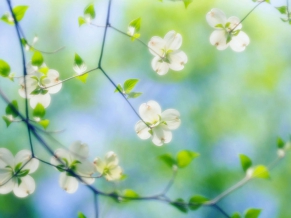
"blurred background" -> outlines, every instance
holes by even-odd
[[[109,151],[115,151],[120,160],[120,164],[129,178],[115,185],[121,190],[129,188],[144,196],[157,194],[165,187],[172,175],[171,170],[156,157],[169,152],[174,155],[181,150],[188,149],[202,154],[190,166],[179,171],[173,187],[169,192],[170,199],[182,198],[187,201],[193,195],[203,195],[212,199],[244,177],[244,173],[241,168],[238,155],[242,153],[248,155],[254,163],[267,165],[276,158],[276,142],[278,135],[288,141],[291,127],[291,69],[290,65],[291,49],[291,26],[280,20],[281,15],[274,7],[285,5],[285,1],[272,1],[271,5],[263,3],[243,22],[243,31],[247,33],[252,41],[243,53],[235,53],[229,48],[224,51],[219,51],[209,43],[209,37],[213,30],[207,23],[205,17],[207,12],[214,8],[218,8],[224,11],[228,17],[236,16],[242,19],[255,5],[251,0],[225,0],[193,1],[186,10],[182,2],[150,0],[113,0],[110,20],[112,25],[126,32],[129,21],[141,17],[141,40],[147,43],[153,35],[163,37],[169,30],[175,30],[183,36],[182,50],[188,55],[188,62],[183,70],[179,72],[170,71],[164,76],[156,75],[150,64],[153,57],[145,46],[111,29],[108,31],[104,55],[103,67],[115,83],[121,83],[130,78],[141,79],[134,90],[144,94],[138,98],[130,101],[137,110],[140,104],[152,100],[159,102],[163,110],[170,108],[177,109],[181,114],[182,126],[173,132],[173,140],[168,144],[158,148],[149,140],[140,140],[134,130],[134,125],[139,119],[100,71],[90,72],[86,85],[76,79],[64,83],[62,90],[58,94],[52,95],[52,104],[48,107],[46,116],[51,123],[48,129],[52,131],[65,129],[62,133],[53,136],[68,148],[75,140],[81,140],[90,146],[90,159],[103,156]],[[90,70],[97,66],[104,29],[86,25],[78,27],[78,17],[83,15],[84,8],[94,1],[88,0],[71,1],[67,0],[13,0],[12,5],[29,5],[21,25],[30,43],[36,34],[40,39],[34,47],[46,51],[51,51],[65,45],[64,49],[52,55],[44,55],[45,61],[49,68],[59,70],[62,80],[74,75],[73,66],[75,53],[80,54]],[[37,185],[35,193],[24,199],[17,198],[12,193],[0,196],[0,217],[35,217],[50,218],[77,217],[77,212],[81,211],[88,217],[94,217],[93,194],[82,184],[74,195],[68,194],[60,188],[58,182],[59,172],[49,166],[41,164],[38,171],[33,174]],[[256,179],[231,194],[218,203],[228,214],[242,213],[249,207],[262,208],[261,218],[291,218],[290,202],[291,192],[291,173],[290,154],[271,171],[271,180]],[[156,201],[142,201],[119,204],[106,197],[99,197],[100,217],[128,218],[139,217],[172,217],[218,218],[224,217],[211,207],[206,207],[184,214],[172,206]],[[16,75],[22,75],[22,66],[19,45],[14,27],[0,21],[0,58],[8,62]],[[0,125],[0,147],[6,147],[15,154],[22,149],[30,149],[25,124],[14,123],[7,129],[2,119]],[[21,111],[24,112],[24,101],[18,94],[19,84],[0,77],[0,87],[11,100],[17,100]],[[96,17],[93,22],[99,25],[104,25],[106,16],[107,0],[95,0]],[[111,192],[116,186],[100,178],[94,185],[100,190]],[[37,156],[45,160],[50,160],[49,156],[39,143],[33,141]],[[0,16],[9,11],[5,1],[0,1]],[[4,116],[6,104],[0,99],[0,114]],[[60,146],[53,141],[47,139],[53,150]],[[27,60],[31,59],[32,53],[27,52]]]

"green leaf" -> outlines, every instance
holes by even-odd
[[[122,174],[119,180],[123,181],[124,180],[128,177],[126,174]]]
[[[29,171],[31,170],[25,169],[27,170],[23,170],[19,172],[16,176],[19,177],[24,177],[29,174]]]
[[[182,168],[188,166],[191,162],[194,159],[199,156],[199,153],[194,152],[187,150],[184,150],[180,151],[177,155],[177,163],[178,167]]]
[[[128,99],[131,98],[136,98],[140,96],[141,95],[143,94],[139,92],[130,92],[132,93],[128,93],[127,97]]]
[[[141,24],[141,19],[139,16],[139,18],[132,20],[129,24],[129,26],[134,28],[136,33],[137,32],[140,30]]]
[[[277,140],[277,146],[279,149],[284,147],[285,143],[282,139],[283,138],[278,137]]]
[[[183,199],[180,198],[178,199],[174,202],[170,203],[172,205],[182,212],[185,213],[189,212],[188,211],[188,208],[186,204]]]
[[[219,28],[223,28],[225,27],[221,24],[217,24],[216,26],[215,24],[215,27]]]
[[[261,209],[260,209],[250,208],[252,209],[248,209],[245,213],[244,218],[255,218],[259,217],[260,213],[261,213]]]
[[[287,14],[287,7],[286,6],[282,6],[280,7],[276,7],[277,10],[282,14]]]
[[[172,156],[171,154],[165,154],[160,156],[159,157],[160,161],[161,160],[170,167],[172,168],[174,165],[177,165],[176,161]]]
[[[136,192],[130,189],[127,189],[123,191],[123,197],[127,197],[126,198],[122,198],[122,202],[126,202],[131,200],[128,198],[138,198],[139,196]]]
[[[82,212],[78,212],[78,218],[86,218],[86,217]]]
[[[0,61],[0,75],[3,77],[8,77],[11,69],[10,68],[9,64],[3,60],[1,58]]]
[[[114,93],[119,92],[123,93],[124,91],[120,84],[118,84],[116,89],[115,89]]]
[[[83,61],[81,57],[76,53],[75,54],[74,64],[80,67],[84,62]]]
[[[56,166],[57,170],[61,172],[64,172],[68,169],[63,165],[61,164]]]
[[[270,177],[267,167],[263,165],[258,165],[260,166],[257,166],[254,170],[252,177],[258,178],[269,179]]]
[[[27,9],[28,9],[28,6],[18,6],[14,8],[13,11],[14,14],[17,21],[21,21],[23,18],[25,14]]]
[[[18,104],[16,100],[13,100],[11,103],[10,102],[6,108],[6,115],[12,115],[14,118],[18,116],[19,115],[18,110]]]
[[[232,39],[232,35],[228,33],[227,35],[226,44],[228,44]]]
[[[241,218],[241,215],[237,212],[235,213],[230,217],[233,218]]]
[[[37,51],[33,54],[32,59],[32,65],[40,67],[43,63],[44,61],[42,54],[38,51]]]
[[[45,109],[42,104],[38,103],[33,111],[33,116],[35,117],[42,118],[44,117],[46,112]]]
[[[250,168],[252,166],[252,162],[250,158],[247,156],[243,154],[241,154],[239,155],[240,159],[241,165],[244,171],[246,172],[248,168]]]
[[[130,93],[136,85],[137,84],[139,80],[137,79],[129,79],[125,81],[123,87],[126,94]]]
[[[46,120],[42,120],[38,122],[45,130],[47,128],[50,122],[48,119],[44,119]]]
[[[209,201],[209,199],[203,196],[197,195],[192,197],[191,197],[189,201],[189,208],[192,210],[196,210],[203,204],[208,201]]]
[[[5,122],[7,127],[9,127],[11,123],[12,123],[8,117],[4,116],[2,116],[2,118]]]
[[[19,163],[15,166],[14,171],[15,172],[19,171],[22,165],[22,162]]]
[[[190,4],[191,4],[193,0],[183,0],[185,7],[186,9],[189,5]]]
[[[20,185],[22,182],[23,181],[19,178],[17,178],[17,182],[19,187]]]
[[[94,4],[90,4],[89,7],[88,5],[86,9],[85,7],[84,13],[85,15],[89,15],[91,19],[94,19],[96,15],[95,12],[94,8]]]
[[[15,25],[13,24],[15,23],[8,18],[12,15],[7,14],[4,14],[1,18],[1,20],[10,25]]]
[[[86,22],[84,18],[83,17],[79,17],[78,20],[79,27],[83,25],[84,24],[86,24]]]
[[[84,74],[76,77],[76,78],[81,81],[81,82],[86,83],[87,78],[89,74],[87,73]]]

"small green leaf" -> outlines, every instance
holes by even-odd
[[[96,15],[95,12],[94,8],[94,4],[90,4],[89,7],[88,5],[86,9],[85,7],[84,13],[85,15],[89,15],[91,19],[94,19]]]
[[[228,33],[227,35],[226,44],[228,44],[232,39],[232,35]]]
[[[7,127],[9,127],[12,122],[11,121],[8,117],[4,116],[2,116],[2,118],[5,122]]]
[[[6,108],[6,115],[12,115],[14,118],[18,116],[19,115],[18,110],[18,104],[16,100],[13,100],[11,103],[10,102]]]
[[[172,156],[171,154],[166,154],[159,156],[159,159],[163,161],[165,163],[170,167],[172,168],[174,165],[177,165],[176,161]]]
[[[130,92],[129,94],[128,92],[127,98],[136,98],[140,96],[141,95],[143,94],[139,92]]]
[[[252,209],[248,209],[245,213],[244,218],[255,218],[259,217],[260,213],[261,213],[261,209],[260,209],[250,208]]]
[[[1,18],[1,20],[10,25],[14,25],[14,21],[10,19],[12,18],[11,15],[7,14],[4,14]]]
[[[19,172],[16,176],[19,177],[24,177],[29,174],[29,171],[31,170],[25,169],[27,170],[23,170]]]
[[[25,38],[21,38],[21,43],[23,46],[27,45],[27,40]]]
[[[63,165],[61,164],[56,166],[57,170],[61,172],[64,172],[68,169]]]
[[[254,170],[252,177],[258,178],[269,179],[270,177],[267,167],[263,165],[258,165],[260,166],[257,166]]]
[[[17,164],[14,169],[15,172],[19,171],[22,165],[22,162],[21,162]]]
[[[14,8],[13,11],[14,14],[17,21],[21,21],[23,18],[25,14],[27,9],[28,9],[28,6],[18,6]]]
[[[33,116],[35,117],[42,118],[44,117],[46,112],[45,109],[42,104],[38,103],[34,109],[33,112]]]
[[[122,174],[119,180],[123,181],[124,180],[128,177],[126,174]]]
[[[139,196],[136,192],[130,189],[127,189],[123,191],[123,197],[124,197],[126,198],[122,198],[122,202],[125,202],[130,201],[130,198],[138,198]]]
[[[287,14],[287,7],[286,6],[282,6],[280,7],[276,7],[277,10],[282,14]]]
[[[250,158],[247,156],[243,154],[241,154],[239,155],[240,159],[241,165],[244,171],[246,172],[248,168],[250,168],[252,166],[252,162]]]
[[[78,212],[78,218],[86,218],[86,217],[82,212]]]
[[[241,215],[237,212],[235,213],[230,217],[233,218],[241,218]]]
[[[74,64],[80,67],[84,62],[83,61],[81,57],[76,53],[75,54]]]
[[[0,75],[3,77],[8,77],[11,69],[10,68],[9,64],[3,60],[1,58],[0,61]]]
[[[282,139],[283,138],[278,137],[277,142],[277,146],[279,149],[284,147],[285,143]]]
[[[17,178],[17,182],[19,187],[20,185],[22,182],[23,181],[19,178]]]
[[[125,81],[123,87],[126,94],[130,93],[136,85],[137,84],[139,80],[137,79],[129,79]]]
[[[140,30],[141,24],[141,19],[139,16],[139,18],[132,20],[129,24],[129,26],[134,28],[136,33],[137,32]]]
[[[170,204],[177,208],[179,210],[184,213],[187,213],[188,212],[188,208],[186,204],[183,199],[180,198],[178,199],[174,202],[171,202]]]
[[[203,196],[197,195],[192,197],[191,198],[189,201],[189,208],[192,210],[196,210],[203,204],[208,201],[209,201],[209,199]]]
[[[83,17],[79,17],[78,20],[79,27],[83,25],[84,24],[86,24],[86,22],[84,18]]]
[[[120,84],[118,84],[116,89],[115,89],[114,93],[119,92],[123,93],[124,91]]]
[[[42,120],[38,122],[45,130],[47,128],[50,122],[48,119],[44,119],[46,120]]]
[[[217,28],[223,28],[225,27],[221,24],[218,24],[214,26]]]
[[[186,9],[189,5],[190,4],[191,4],[193,0],[183,0],[185,7]]]
[[[32,59],[32,65],[39,67],[43,64],[44,60],[42,54],[38,51],[37,51],[33,54]]]
[[[81,82],[86,83],[87,78],[89,74],[87,73],[84,74],[76,77],[76,78],[81,81]]]
[[[177,155],[177,163],[178,167],[182,168],[188,166],[191,162],[194,159],[199,156],[199,153],[194,152],[187,150],[184,150],[180,151]]]

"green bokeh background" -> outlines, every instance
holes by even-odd
[[[104,55],[103,68],[116,83],[121,83],[130,78],[137,78],[141,80],[134,90],[144,92],[141,97],[130,101],[137,110],[139,105],[150,100],[157,100],[163,109],[174,108],[181,112],[182,126],[173,132],[173,140],[168,144],[161,147],[154,146],[150,140],[142,141],[135,135],[134,126],[138,119],[122,97],[114,92],[114,88],[100,71],[90,73],[86,85],[75,79],[64,83],[61,92],[52,96],[52,102],[47,111],[47,117],[51,122],[49,130],[66,130],[62,133],[54,135],[66,147],[78,139],[89,144],[90,150],[90,158],[101,157],[111,150],[117,153],[124,171],[128,178],[116,186],[119,190],[131,188],[143,196],[153,195],[161,192],[171,177],[171,170],[156,157],[166,153],[175,155],[178,151],[186,149],[195,151],[201,154],[190,166],[179,171],[173,187],[169,192],[171,199],[182,198],[187,201],[191,196],[198,194],[213,198],[244,177],[240,165],[238,155],[242,153],[248,155],[255,164],[268,164],[276,158],[276,141],[278,135],[288,141],[291,124],[291,74],[290,60],[291,54],[291,26],[279,20],[281,16],[274,6],[282,6],[286,1],[274,1],[271,5],[263,3],[243,22],[243,29],[249,36],[252,42],[243,53],[235,53],[230,49],[219,51],[209,44],[209,36],[213,30],[205,20],[205,14],[213,8],[218,8],[224,11],[227,16],[236,16],[242,19],[255,5],[251,0],[234,0],[200,1],[194,0],[186,11],[182,2],[147,0],[113,0],[110,24],[126,32],[129,21],[138,17],[142,17],[141,40],[147,43],[153,35],[163,37],[169,30],[175,30],[183,36],[182,50],[188,55],[188,62],[182,72],[169,71],[166,76],[158,76],[152,69],[150,63],[153,58],[146,47],[111,29],[108,30]],[[62,79],[72,76],[74,55],[78,53],[86,63],[89,70],[97,66],[104,29],[86,25],[78,28],[78,16],[82,15],[84,8],[93,1],[47,0],[14,0],[12,5],[30,5],[25,17],[20,23],[29,41],[37,34],[40,40],[35,47],[49,52],[64,45],[64,50],[52,55],[44,55],[46,64],[51,68],[59,71]],[[65,193],[58,185],[58,172],[47,165],[40,165],[39,170],[32,176],[36,179],[37,187],[35,193],[25,199],[18,199],[12,194],[0,195],[0,217],[77,217],[77,212],[81,211],[89,217],[94,217],[93,196],[86,187],[80,186],[77,192],[72,195]],[[271,180],[254,180],[222,200],[219,204],[227,213],[242,212],[251,207],[262,208],[261,218],[291,218],[290,201],[291,168],[289,155],[271,171]],[[100,217],[219,217],[224,217],[211,207],[204,207],[197,211],[184,214],[172,206],[156,201],[117,204],[111,199],[99,197]],[[21,57],[15,29],[0,21],[0,58],[8,62],[17,76],[22,74]],[[2,120],[0,126],[0,147],[6,147],[15,154],[20,150],[29,148],[27,133],[24,124],[16,123],[7,128]],[[17,99],[22,112],[24,112],[24,102],[18,94],[18,81],[13,83],[0,77],[0,87],[10,99]],[[107,0],[94,1],[96,13],[95,24],[104,25],[106,14]],[[37,141],[33,141],[37,156],[49,161],[50,157]],[[101,179],[95,183],[97,188],[108,192],[114,190],[114,186]],[[0,16],[9,10],[5,1],[0,1]],[[4,116],[6,104],[0,100],[0,114]],[[54,150],[60,146],[54,141],[46,139]],[[28,61],[33,53],[27,53]]]

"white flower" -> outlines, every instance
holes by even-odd
[[[118,166],[118,160],[116,154],[113,152],[111,151],[106,154],[105,159],[104,161],[98,158],[95,158],[94,160],[94,164],[96,168],[96,169],[100,174],[104,175],[107,180],[110,181],[114,180],[118,180],[121,178],[122,174],[122,170],[120,166]]]
[[[167,70],[171,69],[175,71],[179,71],[183,69],[188,60],[187,56],[184,52],[179,50],[182,44],[182,36],[174,31],[169,31],[165,36],[163,39],[157,36],[152,37],[148,44],[149,50],[155,57],[154,58],[151,63],[153,69],[160,75],[164,75],[169,71]]]
[[[87,160],[88,155],[89,151],[87,144],[81,143],[80,141],[76,141],[69,147],[69,151],[61,148],[56,150],[53,157],[51,159],[51,164],[55,165],[61,173],[59,180],[60,185],[66,192],[70,193],[74,193],[78,188],[78,179],[76,178],[67,171],[68,168],[81,177],[85,184],[91,184],[96,180],[91,177],[94,172],[94,165]],[[59,158],[66,165],[64,165],[56,158]]]
[[[215,46],[219,50],[225,50],[229,45],[233,51],[239,52],[244,51],[247,45],[249,44],[250,40],[248,36],[245,32],[241,31],[242,25],[240,22],[239,18],[232,16],[227,19],[225,13],[218,9],[212,9],[211,11],[207,13],[206,18],[207,21],[209,25],[216,29],[212,33],[210,37],[210,43]]]
[[[73,70],[75,71],[77,75],[80,75],[86,72],[87,68],[87,67],[84,63],[80,65],[80,66],[76,64],[73,66]]]
[[[0,148],[0,194],[6,194],[13,191],[16,196],[21,198],[25,197],[34,192],[35,188],[35,182],[33,178],[28,174],[30,174],[36,171],[39,165],[39,161],[36,159],[31,159],[32,156],[30,150],[22,150],[17,153],[14,158],[10,151],[5,148]],[[19,172],[20,167],[24,167],[20,170]],[[15,175],[13,174],[18,173]]]
[[[133,36],[134,36],[135,32],[135,27],[131,26],[128,27],[128,33],[127,31],[128,35]]]
[[[161,113],[161,107],[156,101],[150,101],[142,104],[139,108],[139,114],[143,120],[138,121],[135,126],[135,130],[138,136],[142,139],[149,139],[152,135],[152,141],[155,145],[160,146],[165,143],[169,143],[172,139],[172,134],[171,130],[177,129],[180,125],[181,121],[180,118],[180,114],[177,110],[173,109],[168,109]]]

